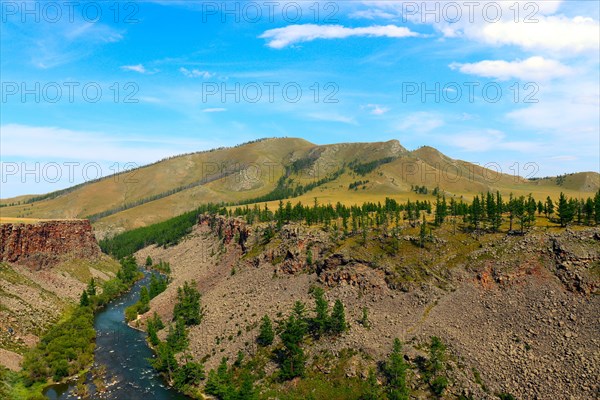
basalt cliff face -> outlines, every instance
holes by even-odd
[[[80,258],[96,258],[101,254],[89,220],[72,220],[70,221],[50,221],[33,224],[6,224],[0,225],[0,261],[23,265],[25,265],[34,270],[39,270],[43,268],[57,264],[64,257],[69,255]]]

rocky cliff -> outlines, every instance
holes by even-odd
[[[57,264],[60,260],[69,255],[80,258],[98,258],[100,251],[89,220],[71,220],[69,221],[50,221],[33,224],[6,224],[0,225],[0,261],[24,265],[36,270]]]

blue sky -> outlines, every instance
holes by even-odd
[[[474,6],[462,1],[428,1],[428,14],[420,1],[269,2],[265,1],[162,1],[148,2],[82,2],[73,7],[61,2],[2,2],[1,61],[1,117],[2,198],[55,190],[132,165],[140,165],[171,155],[236,144],[262,137],[282,136],[301,137],[318,144],[352,141],[399,140],[406,148],[432,145],[452,157],[480,163],[498,163],[506,173],[540,177],[568,172],[600,170],[599,39],[599,14],[598,1],[480,1]]]

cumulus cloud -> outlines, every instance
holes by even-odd
[[[520,24],[509,21],[503,21],[492,24],[487,24],[481,29],[480,36],[487,43],[498,45],[515,45],[527,50],[540,50],[560,55],[568,55],[589,52],[597,55],[600,44],[600,24],[591,18],[581,17],[568,18],[564,16],[549,16],[547,17],[540,17],[537,23],[527,24]]]
[[[457,2],[453,0],[439,0],[429,3],[401,0],[396,1],[379,1],[365,2],[366,9],[353,12],[351,16],[367,19],[399,19],[417,24],[429,25],[447,38],[463,38],[496,46],[511,45],[526,50],[551,53],[558,57],[589,53],[597,56],[600,39],[600,29],[598,21],[590,17],[581,15],[569,16],[559,13],[563,1],[534,1],[530,0],[508,1],[487,0],[476,2]]]
[[[291,25],[281,28],[271,29],[266,31],[259,37],[268,40],[267,46],[278,50],[297,43],[312,41],[318,39],[339,39],[358,36],[369,37],[385,37],[396,38],[415,37],[420,35],[405,27],[401,27],[392,25],[350,28],[339,25],[326,25],[305,24],[301,25]]]
[[[454,63],[450,64],[450,68],[457,70],[463,73],[480,76],[488,78],[493,78],[504,81],[514,78],[524,80],[540,80],[544,81],[566,76],[572,74],[572,69],[564,65],[558,61],[536,56],[523,60],[510,61],[498,60],[486,60],[474,63]]]

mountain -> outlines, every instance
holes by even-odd
[[[100,236],[155,223],[193,209],[199,205],[213,202],[240,203],[274,201],[284,198],[294,198],[305,203],[313,203],[315,196],[322,202],[360,204],[366,201],[381,201],[385,196],[402,201],[417,198],[432,198],[431,192],[437,187],[447,196],[468,197],[477,193],[497,190],[504,194],[526,195],[533,192],[540,200],[549,196],[557,198],[561,190],[571,197],[582,197],[600,188],[600,174],[591,172],[534,180],[497,172],[492,164],[487,168],[461,160],[452,159],[431,147],[422,147],[413,151],[407,150],[396,140],[386,142],[316,145],[302,139],[290,138],[274,138],[260,140],[233,147],[193,153],[170,158],[123,173],[40,196],[31,196],[2,200],[2,218],[25,218],[50,219],[90,218]],[[428,194],[423,197],[410,190],[416,186],[428,188]]]

